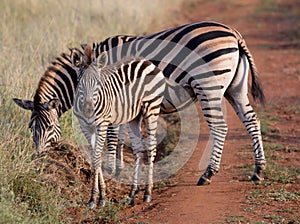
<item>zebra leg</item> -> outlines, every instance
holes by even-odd
[[[103,176],[101,167],[97,169],[92,169],[92,188],[90,200],[88,201],[87,205],[90,209],[94,209],[96,206],[96,198],[98,194],[100,195],[98,204],[102,207],[104,207],[106,202],[105,197],[105,188],[106,188]]]
[[[143,160],[144,151],[144,147],[142,139],[141,128],[141,124],[142,116],[140,115],[130,122],[129,123],[129,129],[128,127],[130,137],[132,144],[133,152],[135,160],[134,161],[134,171],[131,189],[129,195],[129,197],[126,203],[130,205],[134,204],[134,199],[137,195],[139,191],[140,187],[140,178]]]
[[[105,206],[105,188],[106,188],[102,171],[102,152],[104,145],[104,144],[106,137],[108,123],[103,122],[100,126],[96,127],[96,128],[95,132],[91,135],[90,140],[91,145],[92,147],[91,158],[91,162],[93,173],[93,182],[92,186],[91,197],[88,203],[88,207],[92,209],[96,207],[96,198],[98,193],[100,192],[99,203],[97,203],[101,206]]]
[[[118,145],[118,138],[119,126],[115,125],[111,125],[108,127],[107,134],[107,168],[106,166],[107,173],[111,175],[114,174],[116,165],[116,157],[117,153],[116,153]]]
[[[217,93],[212,96],[214,97],[209,97],[203,94],[205,97],[200,99],[202,110],[207,122],[210,129],[210,134],[213,140],[213,149],[209,164],[206,170],[200,178],[197,183],[197,185],[206,185],[211,183],[211,179],[219,170],[223,147],[228,128],[224,118],[221,105],[223,105],[221,101],[222,97],[217,97]]]
[[[98,205],[102,207],[104,207],[106,203],[106,187],[103,174],[102,171],[101,167],[99,171],[99,172],[98,176],[99,174],[99,186],[100,190],[99,199]]]
[[[92,168],[92,187],[90,200],[88,201],[87,205],[90,209],[94,209],[96,206],[96,198],[99,193],[99,188],[98,181],[99,183],[98,178],[99,178],[98,174],[100,172],[96,169]]]
[[[150,202],[152,199],[153,180],[154,162],[156,154],[157,141],[156,137],[157,125],[157,121],[159,116],[160,110],[160,105],[162,101],[163,98],[159,97],[155,98],[157,99],[153,99],[150,103],[145,103],[143,109],[143,115],[145,122],[147,134],[146,145],[147,152],[148,158],[148,170],[146,178],[146,186],[144,196],[144,202]]]
[[[262,180],[262,170],[264,170],[266,165],[266,161],[263,148],[261,132],[260,127],[260,123],[255,112],[249,102],[248,94],[248,71],[249,65],[246,57],[243,56],[240,62],[237,74],[234,81],[225,93],[225,97],[230,103],[232,105],[238,116],[244,125],[250,136],[253,142],[253,147],[255,162],[255,166],[253,174],[251,180],[256,182]]]
[[[231,104],[235,106],[238,115],[240,119],[243,123],[251,138],[253,142],[253,147],[255,162],[255,166],[254,171],[251,178],[252,181],[257,182],[261,181],[263,179],[262,175],[262,171],[265,169],[266,165],[266,160],[264,154],[262,139],[259,120],[257,116],[249,102],[245,104],[240,104],[234,101],[230,100]]]
[[[99,193],[99,189],[98,180],[99,176],[98,175],[99,171],[95,168],[93,160],[92,161],[94,150],[95,144],[95,140],[91,138],[94,136],[95,136],[95,129],[88,126],[81,120],[79,120],[81,130],[86,138],[89,145],[88,146],[89,149],[87,150],[90,152],[92,171],[92,186],[91,195],[89,201],[88,200],[87,205],[90,209],[94,209],[96,206],[96,198]]]
[[[123,151],[125,139],[125,134],[126,124],[123,124],[119,126],[118,144],[117,146],[116,157],[117,158],[116,165],[116,176],[117,178],[120,174],[120,173],[124,167],[123,155]]]
[[[156,137],[157,123],[158,115],[154,115],[152,114],[148,115],[148,112],[145,117],[147,117],[147,119],[145,119],[147,134],[146,146],[148,159],[148,170],[146,178],[146,186],[144,196],[144,202],[150,202],[152,199],[153,180],[153,176],[154,162],[156,154],[156,150],[157,142]]]

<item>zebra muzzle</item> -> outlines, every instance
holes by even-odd
[[[94,112],[94,108],[93,104],[92,99],[86,99],[85,103],[83,107],[83,112],[85,117],[90,118],[92,117]]]

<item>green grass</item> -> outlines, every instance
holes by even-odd
[[[120,216],[119,213],[121,210],[125,209],[126,205],[125,204],[125,200],[121,200],[116,203],[116,204],[111,201],[108,201],[106,206],[97,210],[95,213],[94,217],[89,220],[89,223],[101,223],[105,224],[112,223],[121,223],[121,221],[122,221]]]
[[[278,119],[272,119],[272,113],[269,111],[261,115],[261,128],[263,135],[264,149],[267,161],[267,166],[264,172],[264,180],[259,184],[253,186],[246,196],[246,199],[243,203],[243,216],[228,215],[226,222],[229,223],[247,222],[252,223],[300,223],[300,217],[296,215],[298,207],[297,206],[300,199],[300,192],[298,188],[299,184],[300,167],[289,163],[288,161],[292,161],[299,151],[298,147],[286,145],[284,140],[281,135],[280,130],[276,128],[276,124],[281,121]],[[239,167],[245,177],[247,175],[251,165],[243,165]],[[252,217],[245,221],[243,217]],[[275,104],[269,108],[275,108]],[[252,216],[257,213],[256,217]]]
[[[290,192],[283,188],[277,189],[273,189],[267,190],[269,189],[263,189],[259,187],[256,188],[256,189],[251,192],[247,198],[249,199],[253,199],[256,201],[251,204],[261,205],[267,202],[267,200],[280,201],[280,202],[289,201],[296,201],[298,200],[300,196],[300,192],[294,191],[296,192]]]
[[[225,220],[225,223],[248,223],[249,221],[250,220],[243,215],[239,214],[233,215],[235,214],[225,214],[225,216],[227,216]]]
[[[264,0],[261,4],[257,4],[257,7],[252,16],[253,18],[253,22],[259,21],[264,18],[265,15],[272,18],[274,22],[281,23],[285,24],[278,33],[281,35],[280,42],[277,46],[277,49],[284,41],[286,46],[291,47],[295,49],[299,46],[300,42],[300,38],[299,23],[296,22],[300,20],[300,11],[299,2],[295,1],[290,2],[279,0]],[[266,29],[268,28],[262,25],[263,24],[258,23],[258,28]],[[272,47],[270,44],[262,46],[267,48]],[[276,35],[273,36],[276,37]]]
[[[297,187],[292,187],[297,183],[300,172],[300,167],[283,165],[281,160],[286,157],[292,156],[286,152],[286,147],[279,143],[270,142],[264,142],[264,148],[267,160],[267,166],[264,172],[264,179],[259,185],[253,185],[253,189],[248,192],[242,211],[245,213],[244,217],[248,217],[248,214],[263,211],[258,217],[249,219],[250,223],[291,223],[299,223],[300,217],[293,217],[292,215],[297,213],[297,205],[300,198],[300,193]],[[228,216],[227,221],[228,223],[232,222],[232,223],[239,222],[245,222],[242,217]],[[240,168],[246,173],[249,169],[248,165]],[[285,209],[279,209],[278,203],[283,205],[286,204]],[[264,220],[255,222],[254,220]],[[277,208],[276,212],[273,208]]]
[[[247,196],[246,202],[244,202],[244,210],[246,218],[248,214],[258,212],[259,216],[255,219],[251,218],[252,223],[262,223],[266,222],[277,223],[299,223],[300,219],[292,215],[297,213],[298,208],[297,206],[297,202],[300,198],[300,192],[287,190],[283,187],[279,186],[273,186],[257,185]],[[254,222],[254,220],[265,220],[260,222]],[[286,222],[281,222],[284,216]],[[281,208],[277,205],[286,205]],[[275,210],[272,205],[277,209]]]
[[[267,168],[264,173],[266,181],[270,183],[275,183],[275,182],[283,184],[293,183],[296,181],[297,177],[300,173],[300,169],[299,167],[289,166],[284,166],[281,164],[281,160],[282,160],[289,157],[288,151],[289,152],[297,152],[299,151],[297,147],[289,147],[279,143],[275,143],[271,142],[265,142],[264,145],[264,149],[268,163]]]
[[[33,156],[35,152],[34,146],[28,126],[30,113],[21,109],[14,105],[11,99],[15,97],[32,100],[38,81],[51,61],[62,52],[68,52],[68,47],[78,46],[82,43],[98,42],[109,36],[118,34],[139,35],[164,29],[176,22],[169,19],[173,9],[180,6],[182,0],[170,1],[164,1],[154,0],[150,2],[145,0],[130,0],[125,2],[117,1],[101,1],[93,0],[88,3],[84,1],[45,1],[29,0],[19,1],[1,0],[0,5],[0,12],[1,16],[0,27],[0,133],[0,223],[70,223],[72,219],[65,214],[70,205],[69,200],[58,186],[50,181],[45,181],[43,169],[39,169],[33,161]],[[63,139],[74,142],[72,126],[72,113],[68,112],[61,119],[62,134]],[[109,210],[104,216],[118,208],[111,208],[109,203]]]
[[[287,13],[288,11],[289,10],[285,7],[282,7],[281,5],[281,1],[279,0],[264,0],[262,6],[260,6],[259,10],[262,12],[271,12],[275,13],[273,12]]]

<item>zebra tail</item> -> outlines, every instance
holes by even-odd
[[[237,36],[238,42],[240,47],[242,51],[246,56],[248,60],[250,66],[251,76],[252,74],[251,93],[252,95],[254,100],[257,101],[257,100],[264,106],[266,101],[265,97],[260,80],[258,75],[258,71],[253,58],[249,50],[246,45],[245,41],[241,35],[236,31],[238,35]]]

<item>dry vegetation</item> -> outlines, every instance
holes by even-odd
[[[97,42],[111,35],[122,34],[139,35],[153,31],[153,26],[158,30],[168,25],[168,12],[179,6],[182,1],[137,0],[121,1],[68,1],[4,0],[0,2],[1,25],[0,32],[1,41],[0,48],[0,139],[0,223],[65,223],[72,222],[72,215],[68,213],[72,208],[83,206],[86,198],[76,198],[76,193],[86,186],[77,186],[73,174],[77,173],[83,182],[89,176],[88,167],[83,160],[73,156],[77,149],[67,146],[61,146],[60,150],[53,151],[49,157],[38,161],[34,158],[35,150],[28,127],[30,113],[24,111],[16,107],[11,100],[12,97],[32,98],[39,79],[52,59],[72,46],[77,46],[81,43]],[[73,142],[73,137],[70,112],[61,118],[63,138]],[[66,177],[58,174],[62,172],[67,173]],[[71,167],[63,166],[68,161]],[[53,161],[50,157],[58,159]]]

